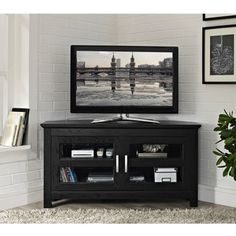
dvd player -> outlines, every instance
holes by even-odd
[[[92,149],[81,149],[77,150],[72,150],[71,153],[71,157],[74,158],[94,158],[94,150]]]

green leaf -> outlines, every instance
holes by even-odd
[[[226,154],[220,150],[220,149],[217,148],[215,149],[223,155]]]
[[[225,121],[229,121],[230,119],[230,117],[229,116],[224,114],[220,114],[219,117],[219,122],[221,123]]]
[[[229,160],[227,161],[231,161],[235,159],[236,159],[236,153],[232,153],[234,154],[230,154],[227,159]]]
[[[227,166],[225,165],[221,166],[218,166],[218,168],[225,168]]]
[[[219,134],[221,135],[221,139],[225,139],[230,137],[232,135],[230,130],[224,130]]]
[[[217,144],[223,141],[223,139],[220,140],[215,143],[216,144]]]
[[[235,168],[233,166],[230,171],[230,176],[233,177],[235,172]]]
[[[221,127],[218,127],[214,128],[214,131],[221,131],[222,130]]]
[[[232,144],[235,143],[235,139],[233,137],[229,137],[225,139],[225,145],[227,145],[227,146]]]
[[[216,151],[213,151],[214,154],[218,156],[222,156],[222,154]]]
[[[228,165],[228,168],[227,166],[223,172],[223,177],[224,177],[228,174],[230,167]]]
[[[223,161],[223,157],[221,157],[217,160],[216,165],[218,165]]]

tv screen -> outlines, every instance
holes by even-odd
[[[178,47],[156,47],[134,46],[97,46],[73,45],[71,48],[71,112],[106,113],[178,113]]]

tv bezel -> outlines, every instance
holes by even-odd
[[[71,113],[123,113],[127,114],[132,113],[148,113],[159,114],[174,113],[178,113],[178,47],[158,46],[122,46],[116,45],[118,46],[100,45],[101,46],[93,45],[71,45],[71,56],[70,54],[71,62],[71,66],[70,70],[71,80],[70,89],[71,87],[70,96],[70,109]],[[77,56],[76,53],[79,51],[120,51],[143,52],[173,52],[173,106],[145,106],[143,107],[139,106],[81,106],[76,104],[76,88],[77,90],[76,80]]]

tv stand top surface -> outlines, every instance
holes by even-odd
[[[143,122],[127,121],[115,121],[103,123],[90,123],[94,120],[60,120],[56,121],[46,121],[40,125],[44,128],[124,128],[122,129],[129,128],[145,128],[153,128],[157,129],[168,128],[179,128],[184,127],[185,129],[188,128],[200,128],[201,126],[199,123],[182,121],[164,120],[159,120],[159,124]]]

